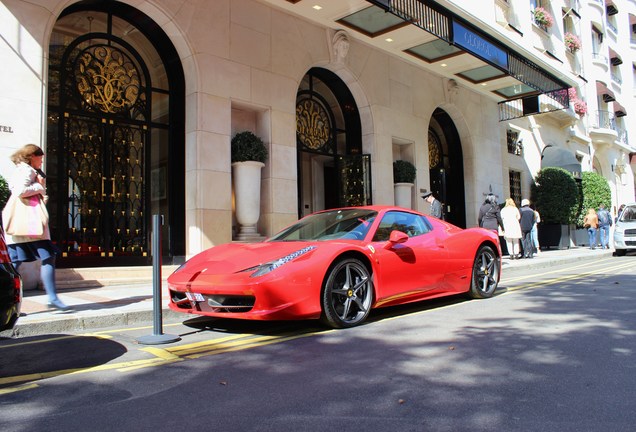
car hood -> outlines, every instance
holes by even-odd
[[[635,229],[636,227],[636,221],[630,221],[617,221],[616,224],[617,227],[620,227],[624,229]]]
[[[263,242],[259,243],[232,243],[216,246],[198,254],[189,260],[176,271],[186,274],[204,273],[209,274],[228,274],[238,272],[268,262],[276,260],[303,249],[311,246],[318,247],[318,242]]]

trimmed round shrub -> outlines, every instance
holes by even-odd
[[[393,173],[394,183],[414,183],[416,176],[416,168],[411,162],[403,160],[397,160],[393,162]]]
[[[261,139],[250,131],[245,131],[236,134],[231,141],[231,162],[257,161],[264,163],[268,157],[268,149]]]
[[[532,200],[537,210],[541,216],[542,223],[563,224],[567,224],[574,223],[575,218],[578,216],[580,201],[580,191],[572,174],[561,168],[550,167],[540,170],[535,178],[531,190]]]
[[[608,181],[600,174],[593,172],[584,172],[582,175],[581,190],[582,200],[581,209],[575,222],[578,227],[582,227],[584,217],[588,210],[586,209],[593,208],[597,211],[602,203],[609,211],[611,208],[611,190]]]

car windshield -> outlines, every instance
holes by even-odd
[[[353,239],[362,240],[366,235],[374,219],[377,215],[376,211],[361,208],[359,209],[344,209],[321,212],[306,217],[272,237],[269,241],[296,241],[319,240],[344,239]]]
[[[636,206],[629,206],[625,208],[621,214],[620,219],[621,222],[632,222],[636,221]]]

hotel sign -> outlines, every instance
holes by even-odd
[[[14,133],[13,129],[12,131],[12,126],[0,125],[0,133]]]
[[[508,53],[503,49],[463,25],[457,21],[453,19],[453,42],[458,46],[482,59],[507,71],[508,71]]]

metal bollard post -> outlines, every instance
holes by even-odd
[[[162,327],[162,295],[161,291],[162,277],[161,273],[162,255],[161,242],[162,244],[161,227],[163,224],[163,215],[154,214],[152,220],[153,231],[152,240],[153,268],[153,334],[144,336],[137,338],[137,342],[148,345],[161,344],[175,342],[181,339],[180,337],[175,335],[163,334]]]

